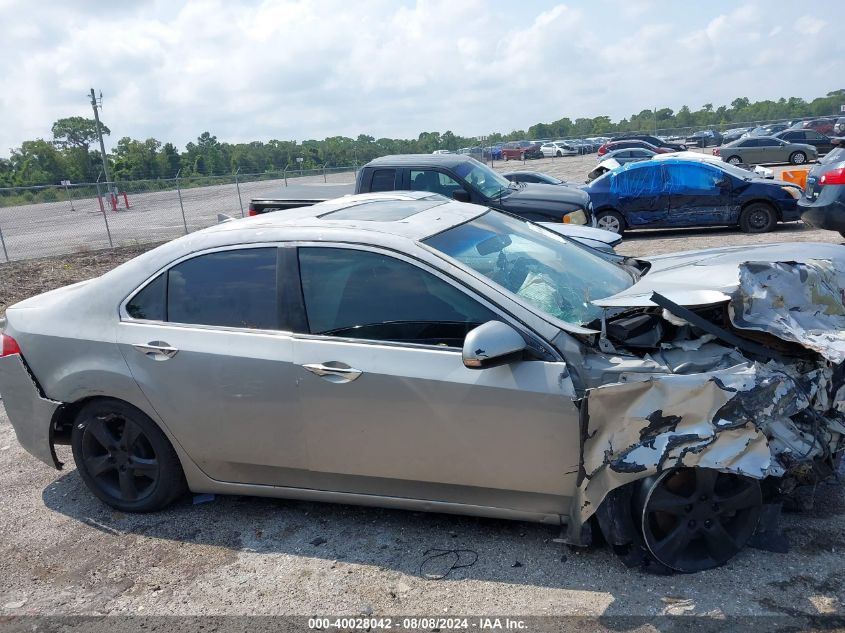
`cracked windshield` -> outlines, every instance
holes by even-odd
[[[503,215],[489,212],[479,218],[429,238],[425,243],[469,266],[550,315],[573,324],[584,325],[599,317],[602,309],[592,305],[590,301],[611,296],[631,286],[633,282],[631,275],[623,269],[554,234],[525,222]]]

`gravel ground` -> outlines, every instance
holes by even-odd
[[[626,616],[683,615],[845,615],[845,588],[842,553],[845,548],[845,496],[840,485],[820,486],[814,511],[784,517],[784,529],[793,546],[787,555],[746,549],[725,567],[696,575],[659,577],[624,568],[608,548],[574,550],[553,541],[559,534],[551,527],[524,523],[281,500],[223,497],[194,506],[189,499],[162,514],[128,515],[113,511],[87,494],[66,447],[59,448],[67,470],[56,473],[21,450],[4,412],[0,411],[0,535],[0,616],[30,614],[176,614],[419,615],[490,614]],[[0,265],[0,303],[2,307],[31,294],[98,274],[143,250],[139,247]],[[641,231],[627,236],[619,251],[636,256],[714,246],[789,241],[842,242],[840,236],[791,225],[769,234],[750,236],[728,229]],[[425,577],[448,571],[447,557],[427,560],[426,551],[435,548],[473,550],[478,560],[438,581]],[[577,158],[530,162],[530,167],[564,175]],[[459,563],[472,563],[473,554],[464,551]]]

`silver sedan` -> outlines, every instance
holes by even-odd
[[[723,564],[739,551],[756,529],[764,508],[834,472],[843,443],[842,404],[845,338],[841,312],[814,310],[813,302],[841,302],[841,247],[827,244],[724,249],[637,260],[596,251],[538,225],[492,210],[420,192],[345,198],[302,209],[225,222],[154,249],[97,278],[34,297],[8,308],[0,358],[0,392],[19,441],[35,458],[61,469],[54,445],[70,444],[78,472],[93,494],[114,508],[131,512],[157,511],[189,491],[308,499],[565,524],[567,542],[589,544],[593,520],[629,562],[691,572]]]

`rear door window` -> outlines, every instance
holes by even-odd
[[[279,316],[277,286],[277,247],[263,247],[222,251],[200,255],[176,264],[147,285],[127,303],[126,310],[130,317],[137,319],[163,321],[174,323],[268,330],[279,329]]]
[[[662,170],[660,166],[648,165],[641,163],[630,163],[626,167],[633,165],[637,167],[611,174],[611,192],[623,197],[637,197],[645,195],[656,195],[664,191]]]

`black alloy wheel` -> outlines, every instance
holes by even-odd
[[[185,491],[184,475],[178,457],[164,434],[145,414],[126,403],[110,400],[89,402],[78,414],[74,426],[71,440],[74,458],[78,471],[90,490],[104,502],[118,509],[129,512],[148,512],[163,508]]]
[[[645,481],[635,501],[644,542],[651,555],[660,563],[673,570],[688,573],[706,570],[723,565],[743,548],[756,529],[762,509],[762,495],[759,482],[753,478],[701,468],[684,468],[664,472]]]

